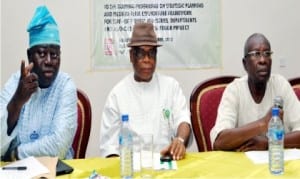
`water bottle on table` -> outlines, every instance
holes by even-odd
[[[132,132],[130,128],[128,120],[130,120],[129,119],[128,115],[122,115],[122,124],[120,132],[119,140],[120,152],[120,170],[121,178],[125,179],[129,179],[133,178],[133,139]]]
[[[284,173],[284,127],[282,121],[279,116],[279,108],[277,107],[273,107],[272,110],[272,117],[270,121],[269,120],[268,131],[268,136],[269,162],[269,169],[271,173],[275,175],[279,175]]]

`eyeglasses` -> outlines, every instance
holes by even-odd
[[[245,56],[246,57],[244,58],[249,57],[253,59],[258,59],[262,57],[269,59],[273,53],[272,51],[252,51],[248,52]]]
[[[158,49],[154,48],[148,51],[146,51],[141,48],[137,48],[139,47],[135,48],[134,49],[134,55],[137,59],[141,60],[139,59],[143,59],[147,56],[146,55],[151,59],[155,59],[154,60],[156,59],[157,50]]]

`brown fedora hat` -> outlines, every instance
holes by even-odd
[[[148,45],[151,46],[157,46],[157,47],[161,46],[161,45],[157,43],[157,39],[156,34],[154,31],[154,28],[152,23],[136,23],[133,28],[132,36],[130,41],[127,46],[129,47],[138,46]]]

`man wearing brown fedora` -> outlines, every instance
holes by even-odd
[[[105,105],[103,111],[100,129],[100,155],[104,157],[119,156],[119,135],[121,123],[120,115],[125,114],[129,114],[129,123],[133,133],[133,137],[138,137],[145,133],[153,135],[154,152],[159,152],[163,155],[171,155],[174,160],[179,160],[184,158],[187,144],[191,143],[190,132],[191,134],[190,114],[186,104],[186,100],[179,84],[174,78],[160,74],[155,71],[157,59],[157,47],[161,46],[157,41],[156,32],[155,34],[153,24],[149,23],[138,23],[134,25],[132,36],[128,46],[130,49],[130,61],[133,67],[133,72],[129,74],[116,85],[109,94]]]

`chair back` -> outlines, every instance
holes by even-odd
[[[300,77],[296,77],[296,78],[289,79],[289,81],[297,96],[300,101]]]
[[[194,87],[190,97],[190,103],[191,121],[193,130],[196,140],[199,152],[204,151],[210,151],[212,150],[210,138],[210,132],[215,123],[216,120],[218,107],[223,94],[223,92],[227,85],[234,80],[237,76],[221,76],[219,77],[215,77],[200,83]]]
[[[91,126],[91,105],[88,97],[82,90],[78,89],[77,90],[77,94],[78,100],[77,100],[78,120],[78,124],[72,146],[74,151],[74,158],[78,159],[79,158],[85,158],[85,155],[89,139]]]

